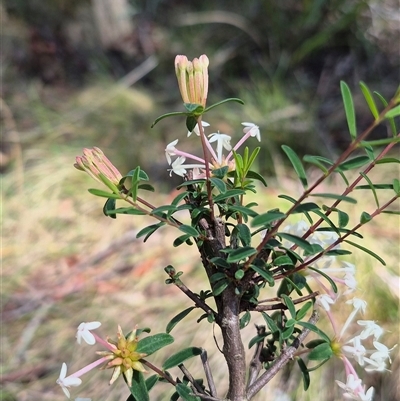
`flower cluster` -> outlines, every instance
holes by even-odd
[[[146,371],[140,361],[146,354],[137,352],[138,338],[136,335],[136,327],[126,338],[118,325],[117,342],[108,338],[104,340],[95,333],[91,331],[101,326],[101,322],[91,322],[87,323],[81,323],[78,327],[76,338],[79,345],[83,340],[90,345],[94,345],[96,342],[103,345],[108,351],[98,351],[97,354],[102,356],[101,358],[72,374],[67,376],[67,365],[63,363],[59,377],[56,382],[60,385],[66,396],[70,398],[69,388],[78,386],[82,383],[81,376],[99,365],[104,365],[103,369],[108,368],[115,368],[110,381],[110,384],[114,383],[121,374],[123,374],[128,384],[132,385],[133,370],[142,372]]]
[[[321,290],[316,302],[326,313],[331,323],[334,334],[334,338],[331,343],[331,347],[335,355],[341,359],[344,365],[346,376],[346,383],[337,380],[336,382],[344,391],[344,398],[361,401],[372,401],[374,392],[372,386],[367,390],[358,376],[356,370],[351,362],[351,358],[367,372],[381,372],[387,370],[388,361],[391,363],[390,353],[395,347],[390,349],[377,340],[383,335],[383,329],[373,320],[357,320],[359,333],[352,337],[345,339],[345,335],[358,313],[365,313],[367,304],[364,300],[355,297],[344,302],[348,305],[352,304],[353,308],[339,332],[338,325],[331,310],[332,306],[345,296],[357,290],[357,282],[355,278],[355,266],[349,262],[343,261],[334,256],[322,256],[312,266],[327,274],[334,282],[347,288],[343,293],[336,293],[322,282],[319,275],[315,272],[310,270],[306,271],[307,275],[312,277],[318,284]],[[329,231],[316,231],[307,237],[308,243],[320,245],[324,249],[334,244],[339,238],[336,233]],[[285,226],[284,231],[302,238],[310,227],[304,220],[293,225]],[[369,349],[363,344],[367,342],[372,343],[373,349]],[[292,247],[293,243],[286,241],[285,246]],[[340,245],[335,245],[333,249],[338,249]]]
[[[259,127],[252,123],[244,122],[243,136],[233,148],[230,143],[231,137],[228,135],[220,133],[211,133],[208,137],[204,136],[207,149],[211,156],[211,160],[209,166],[210,170],[217,169],[228,165],[228,171],[235,171],[235,164],[233,158],[233,151],[237,151],[244,142],[251,137],[255,137],[261,141]],[[165,152],[168,163],[171,165],[170,174],[174,173],[180,176],[184,176],[189,168],[193,170],[193,178],[205,178],[205,160],[197,156],[177,149],[178,138],[167,145]],[[189,137],[193,131],[197,136],[200,136],[199,128],[196,124],[195,128],[192,132],[188,132]],[[196,163],[185,164],[186,159],[190,159]],[[202,120],[202,128],[210,126]],[[223,153],[224,149],[230,153],[225,157]],[[212,147],[212,143],[216,143],[216,150]],[[171,156],[178,156],[173,162]]]

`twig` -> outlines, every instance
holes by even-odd
[[[286,305],[282,303],[277,303],[279,304],[267,305],[259,305],[259,304],[253,308],[250,307],[249,310],[257,311],[259,312],[271,310],[283,310],[288,309]],[[292,300],[294,304],[298,304],[307,301],[307,300],[316,298],[319,294],[319,291],[316,291],[297,299],[293,300]],[[279,298],[274,298],[274,300],[277,300],[281,298]],[[268,301],[263,301],[266,302]]]
[[[180,279],[176,279],[172,276],[170,275],[171,279],[172,279],[174,284],[188,297],[196,304],[196,306],[204,310],[208,315],[212,315],[217,316],[217,313],[211,308],[195,294],[188,288],[183,283]]]
[[[183,363],[182,363],[178,365],[179,368],[184,374],[196,390],[202,394],[206,394],[201,386],[196,381],[191,374],[184,365]]]
[[[296,351],[310,332],[306,327],[293,342],[291,346],[287,347],[275,361],[272,367],[265,372],[248,388],[247,395],[247,399],[251,399],[284,367],[293,357]],[[307,323],[315,324],[318,319],[318,314],[315,309]]]
[[[140,359],[140,362],[147,366],[154,371],[161,377],[163,377],[163,378],[174,386],[176,386],[177,383],[167,374],[156,367],[156,366],[144,359]]]
[[[256,349],[252,359],[251,358],[249,369],[249,375],[247,387],[248,388],[252,385],[257,378],[262,367],[261,359],[260,359],[262,348],[263,350],[264,344],[264,340],[257,342],[257,344]],[[266,330],[265,326],[257,326],[256,324],[257,334],[259,336],[261,336],[265,334],[265,330]]]
[[[214,381],[210,367],[208,361],[207,353],[206,350],[202,349],[202,351],[201,355],[200,355],[204,370],[209,387],[210,393],[212,396],[217,397],[217,393]]]

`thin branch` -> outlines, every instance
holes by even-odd
[[[170,275],[171,279],[172,279],[174,284],[189,298],[194,302],[196,306],[202,309],[209,315],[213,315],[217,318],[217,313],[195,294],[188,288],[186,286],[180,279],[176,279],[172,276]]]
[[[262,367],[261,356],[261,352],[264,346],[264,340],[257,342],[257,344],[256,349],[252,359],[251,359],[249,367],[249,375],[247,387],[248,388],[254,383],[258,376],[260,372]],[[265,334],[266,327],[264,326],[257,326],[256,324],[257,334],[259,336],[261,336]]]
[[[183,363],[182,363],[178,365],[178,368],[183,372],[186,377],[197,391],[201,394],[206,394],[200,384],[197,382],[196,381],[188,370],[184,365]]]
[[[177,384],[169,375],[164,372],[148,361],[144,359],[140,359],[140,362],[148,367],[155,372],[161,377],[165,379],[167,381],[174,386],[178,385]]]
[[[207,353],[206,350],[202,349],[202,351],[201,355],[200,355],[204,370],[209,387],[210,393],[212,396],[217,397],[217,393],[214,381],[210,367],[208,361]]]
[[[284,367],[289,361],[293,359],[294,354],[308,335],[310,330],[305,328],[293,342],[291,346],[287,347],[275,361],[272,367],[265,372],[248,388],[247,395],[247,399],[251,399]],[[318,319],[318,314],[315,309],[307,323],[315,324]]]
[[[252,309],[250,306],[249,310],[261,312],[263,311],[274,310],[283,310],[288,309],[286,305],[282,303],[275,304],[271,305],[260,305],[260,303]],[[319,291],[316,291],[297,299],[292,300],[294,304],[297,304],[302,303],[308,300],[316,298],[319,294]],[[279,298],[275,298],[272,300],[277,300],[281,298]],[[264,301],[262,302],[268,302],[266,301],[268,300]]]

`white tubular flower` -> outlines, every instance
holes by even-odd
[[[348,345],[344,345],[342,348],[343,352],[349,356],[353,357],[358,363],[361,366],[365,365],[364,364],[364,357],[366,353],[366,351],[365,347],[361,344],[361,340],[359,336],[357,336],[348,342],[352,342],[353,344],[352,346]]]
[[[93,321],[95,322],[84,323],[86,322],[81,323],[78,327],[76,335],[76,337],[78,344],[81,344],[82,340],[83,339],[86,343],[90,345],[94,345],[96,342],[96,340],[94,336],[90,331],[98,328],[101,326],[101,323],[97,321]]]
[[[353,274],[349,272],[347,272],[344,276],[344,282],[347,287],[348,287],[348,291],[347,289],[344,294],[348,294],[356,290],[357,284],[357,282]]]
[[[259,126],[258,126],[253,123],[247,122],[242,122],[244,123],[240,123],[246,128],[242,129],[245,134],[250,133],[250,136],[255,137],[256,137],[259,142],[261,141]]]
[[[176,154],[176,150],[175,145],[177,145],[178,141],[178,139],[177,139],[168,144],[165,150],[166,159],[167,159],[169,165],[171,165],[172,159],[171,161],[171,156],[175,156]]]
[[[335,381],[339,387],[340,387],[346,392],[343,394],[345,398],[356,399],[357,395],[356,394],[357,392],[360,388],[362,383],[361,379],[357,378],[352,374],[347,375],[347,379],[346,383],[341,382],[337,380]]]
[[[387,371],[386,364],[387,363],[383,360],[373,360],[369,358],[364,358],[364,361],[369,364],[364,368],[366,372],[382,372]]]
[[[225,134],[220,134],[219,132],[217,133],[213,133],[208,136],[212,139],[209,139],[209,143],[216,142],[217,142],[217,161],[220,165],[222,163],[223,153],[223,148],[229,151],[233,148],[230,144],[231,137],[230,136]]]
[[[383,333],[383,329],[377,324],[373,321],[369,320],[359,320],[357,321],[358,325],[363,326],[365,327],[361,333],[359,335],[361,339],[365,339],[369,337],[370,336],[374,336],[374,340],[378,340]]]
[[[187,136],[188,137],[193,133],[194,133],[198,136],[200,136],[200,132],[199,129],[198,124],[196,124],[193,130],[194,131],[188,131]],[[210,124],[204,121],[201,121],[201,124],[203,128],[205,127],[209,127],[210,125]]]
[[[183,166],[184,161],[185,163],[186,158],[183,156],[179,157],[172,163],[172,168],[170,171],[170,176],[172,175],[172,171],[173,172],[178,175],[183,177],[186,173],[186,169]]]
[[[67,377],[67,367],[66,363],[63,363],[62,366],[59,377],[56,382],[56,383],[60,385],[65,395],[69,398],[70,398],[70,393],[68,389],[69,387],[73,387],[78,386],[82,383],[82,380],[76,377],[70,377],[72,376]]]
[[[358,398],[356,398],[360,401],[373,401],[374,392],[374,388],[372,387],[371,387],[365,392],[364,390],[360,392],[357,394]]]
[[[367,307],[367,302],[361,299],[357,298],[354,297],[353,299],[346,301],[346,304],[352,304],[354,309],[352,311],[344,324],[340,334],[340,338],[344,334],[347,328],[350,324],[354,318],[356,314],[360,311],[365,314],[366,305]]]
[[[335,300],[331,298],[328,294],[323,294],[319,296],[318,295],[316,302],[319,305],[324,309],[327,311],[331,310],[330,309],[330,305],[334,304],[335,302]]]
[[[370,359],[377,361],[384,360],[388,359],[391,364],[392,362],[390,356],[390,351],[391,351],[398,345],[396,345],[390,349],[388,347],[381,343],[377,341],[373,341],[374,346],[377,351],[373,353],[370,355]]]

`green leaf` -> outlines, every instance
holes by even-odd
[[[171,321],[167,324],[166,329],[166,333],[170,333],[175,326],[183,319],[193,310],[197,307],[195,307],[193,306],[186,309],[179,313],[171,319]]]
[[[313,249],[310,243],[302,238],[291,234],[282,232],[278,232],[276,235],[289,241],[292,242],[301,248],[308,252],[312,252],[314,250]]]
[[[330,343],[324,343],[320,344],[313,348],[311,352],[307,355],[310,360],[322,360],[329,359],[333,354],[333,352]]]
[[[251,209],[251,208],[239,205],[229,205],[228,208],[229,212],[230,211],[238,212],[245,216],[247,216],[254,217],[258,215],[258,213]]]
[[[107,215],[114,214],[119,214],[138,215],[144,215],[148,214],[144,211],[136,209],[132,207],[121,207],[123,208],[119,208],[111,210],[107,210]]]
[[[290,313],[293,319],[297,318],[296,317],[296,313],[295,306],[291,298],[284,294],[282,294],[282,298]]]
[[[133,201],[136,202],[137,200],[137,196],[139,180],[141,180],[139,178],[141,170],[139,166],[134,169],[131,179],[131,186],[130,191]]]
[[[303,386],[305,391],[307,391],[309,387],[310,383],[310,376],[306,365],[302,359],[301,358],[297,358],[297,362],[301,371],[303,379]]]
[[[172,113],[167,113],[158,117],[152,124],[151,127],[152,128],[160,121],[165,118],[173,116],[186,116],[187,114],[183,112],[170,112]]]
[[[308,212],[319,209],[321,208],[316,204],[311,202],[307,202],[309,203],[300,204],[293,209],[292,214],[299,213],[303,213]]]
[[[330,284],[334,293],[337,293],[338,291],[336,283],[331,279],[331,277],[321,270],[319,269],[313,268],[315,267],[308,266],[308,270],[309,269],[313,271],[318,274],[319,274],[325,278]]]
[[[250,230],[246,224],[236,224],[238,225],[234,228],[238,231],[238,236],[244,246],[249,246],[251,242],[251,234]]]
[[[396,163],[400,163],[400,159],[392,157],[384,157],[376,161],[376,164],[383,164]]]
[[[173,205],[165,205],[154,208],[151,212],[151,214],[156,215],[161,215],[165,212],[174,212],[177,210],[177,206]]]
[[[386,264],[384,260],[376,254],[370,250],[358,244],[348,240],[344,240],[344,242],[348,243],[353,246],[365,252],[379,261],[382,265],[386,266]]]
[[[392,185],[393,185],[393,189],[396,195],[400,195],[400,180],[398,179],[394,179]]]
[[[116,219],[116,214],[113,213],[110,211],[115,210],[116,204],[116,200],[114,199],[107,199],[103,207],[103,214],[110,217],[114,219]]]
[[[226,278],[225,280],[221,280],[219,281],[213,286],[212,291],[214,296],[218,296],[219,295],[228,287],[229,283],[229,282]]]
[[[261,312],[262,315],[267,324],[268,327],[272,334],[276,333],[280,331],[276,323],[267,313],[263,312]]]
[[[147,240],[154,232],[165,224],[164,222],[159,222],[161,223],[154,224],[146,227],[141,230],[137,233],[136,238],[141,238],[139,237],[145,236],[144,241],[145,243]]]
[[[197,124],[197,119],[193,116],[187,116],[186,121],[186,126],[189,132],[192,132],[196,126]]]
[[[400,105],[397,105],[392,109],[387,112],[384,117],[387,119],[392,118],[399,116],[400,116]]]
[[[244,277],[245,273],[242,269],[240,269],[236,271],[234,276],[236,280],[240,280],[239,281]]]
[[[306,328],[315,333],[325,340],[326,342],[330,343],[330,339],[328,335],[326,334],[316,326],[308,322],[298,322],[297,324],[305,328]]]
[[[257,253],[257,251],[255,248],[248,246],[244,246],[246,247],[239,248],[234,250],[228,254],[227,261],[229,263],[235,263],[245,259]]]
[[[360,222],[361,224],[365,224],[372,220],[372,216],[368,213],[366,212],[362,212],[361,216],[360,217]]]
[[[209,280],[211,284],[223,279],[226,279],[227,277],[225,273],[221,272],[217,272],[212,275]]]
[[[337,169],[341,171],[346,171],[364,166],[365,165],[370,162],[370,158],[368,156],[362,155],[361,155],[345,161],[338,166]]]
[[[309,309],[312,307],[313,303],[311,301],[307,301],[296,313],[296,320],[300,320],[305,317]]]
[[[186,234],[181,236],[180,236],[174,240],[173,245],[175,247],[177,247],[183,244],[184,243],[188,243],[186,244],[190,245],[194,244],[190,241],[191,236]]]
[[[215,203],[218,203],[225,199],[232,198],[236,196],[241,195],[246,193],[247,192],[241,189],[231,189],[214,197],[213,199]]]
[[[266,338],[267,334],[263,334],[265,335],[258,335],[254,337],[249,341],[248,347],[250,350],[252,346],[262,341]]]
[[[397,130],[394,118],[388,118],[392,133],[393,137],[397,135]],[[384,106],[385,107],[389,106],[388,105],[388,103],[383,96],[379,93],[375,91],[374,92],[374,93],[380,100]]]
[[[332,199],[339,200],[350,203],[354,204],[358,203],[356,202],[358,201],[353,198],[346,196],[328,193],[313,193],[315,194],[311,194],[310,196],[326,198]]]
[[[188,359],[202,354],[203,351],[202,348],[194,347],[190,347],[181,350],[178,352],[172,355],[163,363],[162,368],[163,370],[167,370],[171,368],[179,365]]]
[[[225,193],[227,189],[226,186],[225,182],[221,179],[215,177],[211,177],[210,180],[214,187],[216,187],[219,191],[221,193]]]
[[[342,228],[346,227],[349,221],[349,215],[346,213],[340,210],[337,210],[338,216],[338,224],[340,228]]]
[[[250,268],[256,272],[263,278],[267,281],[270,287],[272,287],[273,286],[275,282],[270,272],[267,271],[259,267],[254,265],[250,265]]]
[[[162,348],[174,342],[174,338],[170,334],[164,333],[160,333],[155,335],[145,337],[139,340],[137,347],[136,352],[143,353],[150,355]]]
[[[242,329],[248,325],[251,319],[251,315],[249,311],[246,311],[242,317],[241,317],[239,321],[240,323],[240,329]]]
[[[146,379],[146,382],[145,380],[147,390],[150,391],[155,385],[158,381],[159,379],[159,375],[157,374],[155,374]]]
[[[236,102],[241,104],[244,105],[244,101],[238,98],[228,98],[214,104],[207,107],[204,111],[204,113],[207,112],[212,109],[220,105],[230,102]]]
[[[143,373],[135,370],[133,370],[132,385],[130,388],[131,393],[137,401],[149,401],[149,396],[145,380],[144,379]]]
[[[307,188],[308,185],[307,180],[306,174],[304,168],[300,159],[294,151],[294,150],[289,147],[290,146],[282,145],[282,149],[286,154],[293,166],[295,171],[299,178],[304,188]]]
[[[185,401],[201,401],[200,398],[190,394],[193,394],[191,389],[184,384],[182,383],[178,383],[175,388],[180,397]]]
[[[376,105],[372,95],[369,89],[365,83],[361,81],[359,84],[361,88],[363,94],[371,112],[376,121],[379,116],[379,112]]]
[[[107,198],[118,199],[123,199],[123,195],[122,197],[120,194],[110,193],[107,192],[102,190],[91,188],[92,189],[88,189],[88,192],[96,196]]]
[[[215,257],[210,259],[210,262],[219,267],[222,267],[224,269],[229,269],[230,267],[229,263],[224,259],[220,257]]]
[[[351,138],[354,141],[357,135],[355,113],[353,100],[350,89],[347,84],[343,81],[341,81],[340,84],[344,107],[347,121]]]
[[[195,237],[197,237],[199,236],[199,232],[193,227],[188,225],[183,224],[179,226],[179,230],[183,232],[188,235]]]
[[[263,176],[258,173],[254,171],[249,170],[246,175],[246,178],[248,178],[260,181],[266,188],[268,186],[266,181]]]
[[[365,173],[361,172],[360,174],[367,182],[369,186],[369,187],[373,193],[374,199],[377,206],[379,209],[379,202],[378,197],[376,191],[376,189],[374,185],[370,179]],[[357,190],[357,187],[356,188]]]
[[[321,162],[318,157],[311,155],[306,155],[303,157],[303,161],[314,165],[321,169],[325,175],[328,171],[328,170]]]
[[[286,217],[287,216],[283,213],[275,211],[271,211],[257,216],[251,221],[251,226],[254,227],[262,225],[265,226],[277,220],[279,220]]]
[[[184,103],[184,106],[187,112],[188,113],[193,115],[198,116],[204,113],[204,108],[202,105],[194,103]]]

